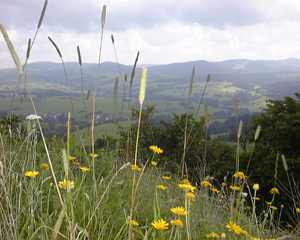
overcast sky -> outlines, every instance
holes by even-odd
[[[132,64],[137,51],[141,51],[141,63],[156,64],[187,61],[203,59],[213,61],[238,58],[261,59],[277,59],[293,57],[300,58],[300,1],[296,0],[187,0],[181,1],[172,0],[49,0],[44,22],[33,49],[30,61],[58,61],[57,55],[47,39],[50,35],[60,47],[66,61],[77,61],[76,45],[81,47],[83,62],[96,62],[100,36],[100,11],[102,3],[107,5],[107,22],[104,39],[103,61],[115,61],[113,47],[110,40],[110,34],[114,34],[118,56],[121,63]],[[1,0],[0,5],[1,10],[0,23],[4,24],[21,58],[24,59],[27,46],[27,39],[33,36],[44,0]],[[0,35],[0,68],[14,66],[1,35]]]

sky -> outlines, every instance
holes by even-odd
[[[102,61],[116,61],[113,47],[110,36],[114,35],[117,55],[120,63],[127,64],[133,64],[136,53],[140,51],[140,64],[162,64],[198,60],[219,61],[229,59],[245,58],[250,59],[269,59],[300,58],[300,1],[295,0],[161,0],[49,0],[44,20],[32,51],[30,62],[43,61],[59,62],[59,59],[54,49],[50,44],[47,37],[53,38],[60,48],[65,61],[77,61],[76,45],[80,46],[83,62],[97,62],[100,37],[101,7],[104,3],[107,7],[107,15],[104,36]],[[44,3],[44,0],[0,0],[1,11],[0,22],[6,27],[20,57],[23,62],[26,52],[28,38],[32,38]],[[2,36],[0,36],[0,68],[15,67]]]

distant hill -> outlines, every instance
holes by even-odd
[[[184,105],[185,101],[191,73],[193,66],[196,66],[196,75],[193,98],[193,102],[196,103],[200,97],[200,93],[206,78],[207,74],[211,74],[212,78],[208,88],[207,103],[212,107],[225,109],[233,106],[237,100],[241,106],[253,111],[263,107],[265,100],[269,98],[280,98],[287,95],[291,95],[295,92],[300,90],[300,59],[295,59],[292,58],[283,60],[253,60],[241,59],[213,62],[203,60],[161,65],[148,65],[149,78],[147,92],[147,96],[148,100],[160,105],[168,102]],[[69,62],[65,63],[68,80],[64,80],[64,72],[61,64],[49,62],[36,62],[28,65],[28,78],[26,82],[21,82],[20,86],[26,85],[34,94],[54,95],[67,92],[70,94],[79,95],[80,91],[81,82],[79,65],[74,62]],[[89,89],[97,89],[97,97],[111,98],[113,90],[114,79],[121,76],[124,80],[124,74],[130,75],[132,66],[118,64],[111,62],[105,62],[99,65],[95,64],[83,64],[83,83],[85,91]],[[3,96],[16,88],[17,82],[17,75],[15,69],[0,69],[0,94]],[[138,80],[141,69],[139,65],[134,83],[134,94],[137,94],[138,86]],[[123,88],[123,82],[120,81],[119,91],[121,92]]]

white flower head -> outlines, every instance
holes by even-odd
[[[31,114],[27,116],[26,115],[26,120],[42,120],[42,117],[35,114]]]

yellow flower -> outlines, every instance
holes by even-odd
[[[300,214],[300,208],[298,206],[296,209],[296,213],[299,214]]]
[[[58,184],[60,188],[67,190],[73,189],[74,187],[74,181],[69,181],[71,180],[64,179],[63,181],[59,181],[59,184]]]
[[[233,177],[238,179],[241,180],[245,180],[246,179],[246,175],[241,171],[236,172],[233,176]]]
[[[207,233],[206,238],[211,239],[219,239],[220,237],[220,235],[218,233],[212,232],[208,234]]]
[[[46,163],[42,163],[40,166],[41,169],[45,171],[48,171],[49,169],[49,165]]]
[[[278,189],[279,188],[274,187],[270,190],[270,194],[275,195],[275,194],[279,194],[280,193]]]
[[[220,234],[213,232],[212,232],[208,234],[207,233],[206,238],[211,239],[225,239],[226,238],[226,234],[224,233],[218,233]]]
[[[94,153],[90,153],[90,157],[93,159],[97,158],[98,156],[98,154]]]
[[[81,166],[79,167],[82,172],[85,173],[90,171],[90,168],[83,166]]]
[[[178,187],[186,191],[194,192],[196,189],[196,187],[192,185],[189,181],[190,180],[185,179],[181,181],[178,185]]]
[[[201,182],[201,186],[205,188],[212,187],[212,185],[209,181],[205,180]]]
[[[128,225],[135,226],[139,226],[139,223],[135,220],[132,219],[128,220],[127,224],[128,222]]]
[[[243,230],[239,225],[231,221],[227,224],[226,223],[226,228],[231,232],[232,232],[237,235],[248,235],[247,231]]]
[[[170,221],[171,225],[173,225],[179,227],[183,227],[183,223],[182,220],[178,219],[175,219]]]
[[[141,168],[136,164],[132,164],[131,167],[132,172],[133,171],[140,172],[141,170]]]
[[[255,183],[257,184],[253,184],[253,189],[254,191],[258,191],[260,188],[259,184]]]
[[[187,192],[186,195],[187,199],[189,199],[191,201],[195,201],[196,197],[194,193],[190,192]]]
[[[229,188],[234,191],[240,191],[241,189],[241,187],[237,185],[231,185]]]
[[[211,191],[215,193],[219,193],[220,192],[217,188],[213,187],[209,189],[211,190]]]
[[[162,190],[163,190],[163,191],[167,189],[167,186],[163,185],[164,184],[159,184],[158,186],[157,184],[157,189]]]
[[[171,176],[167,175],[165,175],[161,177],[165,180],[170,180],[171,178]]]
[[[184,216],[187,215],[187,212],[185,208],[183,207],[178,207],[180,206],[172,208],[169,210],[176,215],[180,216]]]
[[[74,156],[69,155],[68,159],[71,161],[77,160],[76,159],[76,157]]]
[[[151,165],[153,166],[157,166],[158,163],[155,161],[151,161]]]
[[[28,177],[35,177],[39,175],[39,172],[37,171],[26,171],[24,175]]]
[[[158,154],[162,154],[163,153],[163,149],[162,149],[159,147],[155,145],[151,145],[150,147],[149,145],[149,148],[153,153]]]
[[[168,224],[164,219],[157,219],[159,220],[154,220],[151,224],[155,229],[160,231],[165,230],[167,230],[169,226],[169,222]]]

